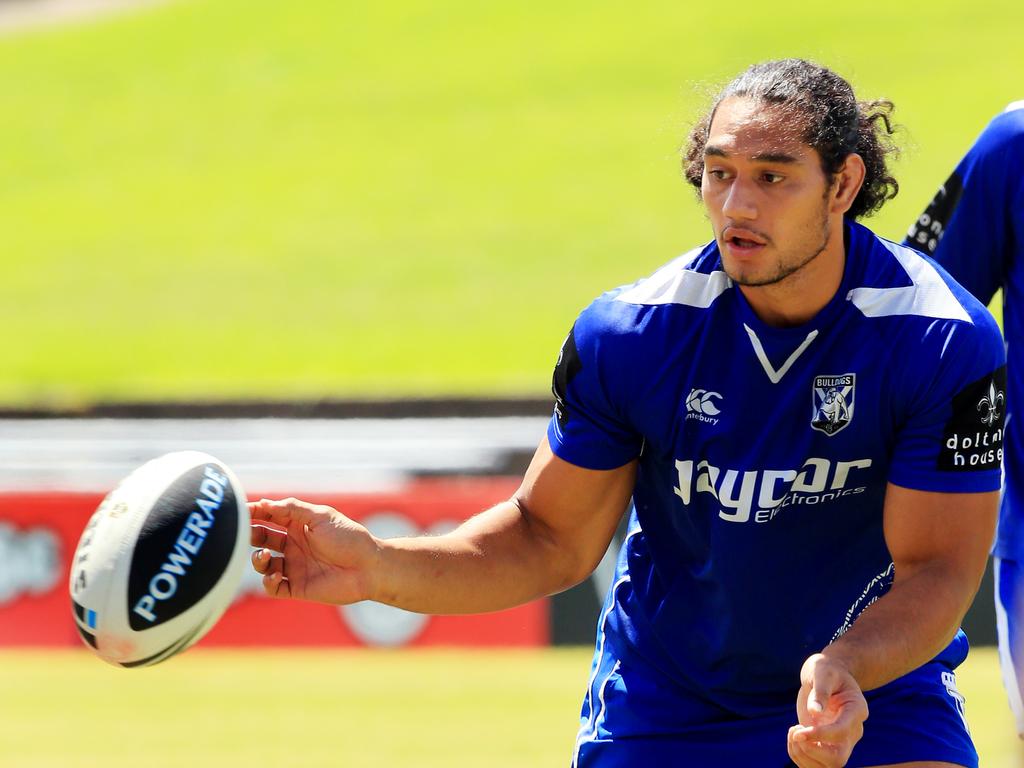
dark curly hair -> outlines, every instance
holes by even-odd
[[[801,139],[818,152],[824,173],[830,184],[850,153],[856,153],[863,158],[866,168],[865,181],[846,216],[854,219],[874,213],[898,193],[898,184],[887,168],[887,159],[899,152],[892,139],[895,128],[890,118],[895,106],[887,100],[858,101],[850,84],[831,70],[801,59],[785,59],[757,64],[747,69],[721,91],[710,110],[693,128],[683,153],[683,168],[686,180],[700,191],[704,167],[704,151],[715,112],[723,100],[732,97],[745,97],[789,110],[802,121]]]

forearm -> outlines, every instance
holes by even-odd
[[[977,590],[982,575],[965,574],[952,566],[935,563],[916,568],[911,575],[901,578],[898,568],[896,580],[889,592],[861,614],[849,631],[821,651],[830,659],[842,663],[851,673],[863,690],[871,690],[887,683],[927,662],[941,651],[954,636]]]
[[[531,517],[520,501],[510,499],[474,517],[452,532],[441,536],[382,540],[372,599],[411,611],[438,614],[474,613],[505,609],[566,588],[583,579],[595,565],[583,562],[541,522]]]

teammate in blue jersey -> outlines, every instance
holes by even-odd
[[[985,305],[991,301],[997,289],[1003,288],[1004,326],[1009,361],[1007,399],[1011,405],[1024,399],[1024,361],[1020,347],[1024,342],[1024,101],[1015,102],[991,121],[908,233],[906,242],[932,256]],[[1005,483],[994,554],[995,558],[997,621],[1003,677],[1020,736],[1024,737],[1024,518],[1024,425],[1019,416],[1007,420],[1005,470]]]
[[[977,766],[953,672],[968,650],[958,626],[979,585],[996,519],[1004,409],[1004,353],[998,329],[986,310],[929,260],[908,248],[880,239],[856,222],[896,193],[887,165],[890,104],[857,102],[849,83],[827,69],[795,59],[755,65],[727,86],[690,137],[685,175],[700,191],[715,238],[635,284],[606,293],[583,311],[565,341],[554,375],[555,415],[517,494],[444,536],[381,541],[335,510],[292,500],[253,503],[253,562],[269,595],[344,603],[369,598],[416,611],[442,613],[494,610],[557,591],[584,579],[600,560],[630,499],[628,533],[600,620],[594,660],[572,761],[578,768],[671,767]]]

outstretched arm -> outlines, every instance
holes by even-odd
[[[890,484],[887,489],[884,512],[885,538],[896,568],[892,589],[860,615],[847,633],[807,660],[801,673],[801,691],[798,700],[798,722],[789,735],[791,757],[801,766],[842,766],[860,737],[868,710],[861,691],[877,688],[922,665],[938,654],[953,638],[980,585],[995,526],[998,492],[968,493],[944,493],[917,491]]]
[[[636,470],[635,461],[613,470],[587,470],[558,459],[545,439],[540,445],[517,493],[510,499],[474,517],[452,532],[441,536],[378,540],[365,529],[335,510],[295,500],[254,502],[250,507],[253,523],[252,544],[262,548],[252,556],[255,569],[264,575],[264,588],[269,595],[343,604],[368,599],[423,613],[470,613],[504,609],[569,587],[585,578],[602,558],[632,493]],[[269,549],[284,554],[271,559]]]

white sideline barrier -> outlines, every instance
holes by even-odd
[[[387,490],[416,475],[461,474],[500,474],[509,458],[531,453],[545,434],[547,419],[535,417],[492,417],[488,418],[365,419],[82,419],[0,420],[0,491],[106,491],[140,464],[166,452],[189,449],[206,451],[230,465],[247,489],[356,492]]]

